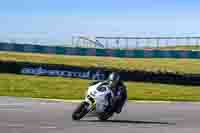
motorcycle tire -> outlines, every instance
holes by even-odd
[[[72,119],[75,120],[79,120],[83,118],[88,112],[87,108],[89,105],[89,103],[85,102],[83,102],[79,104],[72,114]]]

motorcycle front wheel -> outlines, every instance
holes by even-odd
[[[89,103],[85,102],[83,102],[79,104],[72,114],[72,119],[75,120],[79,120],[83,118],[88,112],[88,109],[87,109],[89,105]]]

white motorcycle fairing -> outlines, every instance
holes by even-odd
[[[110,95],[112,99],[114,95],[113,93],[107,85],[102,85],[102,82],[100,82],[95,85],[88,87],[88,91],[87,91],[85,99],[86,102],[90,103],[88,109],[94,109],[92,110],[96,112],[94,113],[103,113],[108,105],[109,105],[109,102],[107,96]]]
[[[96,84],[88,87],[88,89],[86,93],[85,100],[80,103],[75,109],[72,114],[72,119],[75,120],[79,120],[83,118],[83,117],[87,115],[88,116],[93,116],[98,117],[99,120],[106,120],[113,116],[114,113],[115,112],[106,110],[107,108],[108,110],[110,105],[111,107],[113,103],[112,103],[114,95],[112,91],[107,85],[102,82],[100,82]]]

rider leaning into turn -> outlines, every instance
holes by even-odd
[[[122,81],[120,79],[120,75],[118,73],[114,72],[109,75],[107,80],[103,82],[109,85],[114,94],[114,100],[113,98],[114,105],[113,103],[114,107],[113,105],[114,112],[119,113],[120,113],[124,104],[127,99],[127,91],[126,87]],[[98,82],[94,82],[91,84],[95,84],[101,81],[96,81]]]

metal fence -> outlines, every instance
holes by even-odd
[[[124,49],[151,48],[173,47],[176,46],[195,46],[199,47],[200,45],[200,37],[90,37],[79,36],[75,37],[72,37],[72,46],[77,47],[82,47],[91,48],[91,47],[95,48],[120,49]]]

